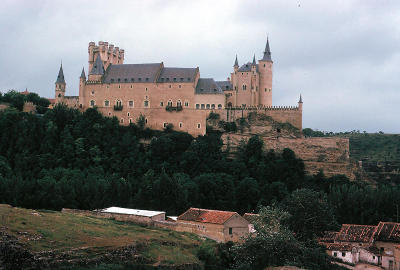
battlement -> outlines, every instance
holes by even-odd
[[[264,106],[260,105],[258,106],[251,106],[243,107],[239,106],[233,107],[228,107],[225,109],[229,110],[248,111],[298,111],[302,109],[298,106]]]
[[[103,63],[105,70],[111,64],[123,64],[124,58],[124,50],[119,48],[120,47],[114,47],[114,45],[107,42],[101,41],[99,41],[97,46],[95,42],[89,42],[88,50],[89,58],[89,74],[92,69],[94,63],[98,55],[100,55],[100,57]]]

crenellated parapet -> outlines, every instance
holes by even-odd
[[[110,64],[116,65],[114,64],[123,64],[124,60],[124,50],[119,48],[120,47],[114,47],[114,45],[107,42],[99,41],[97,46],[95,42],[90,42],[88,47],[89,61],[89,74],[92,69],[93,65],[96,60],[96,59],[99,54],[103,64],[105,71]]]
[[[252,106],[240,107],[242,106],[229,107],[225,108],[228,110],[247,111],[285,111],[298,111],[302,109],[298,106],[266,106],[260,105],[258,106]]]

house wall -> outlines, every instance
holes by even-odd
[[[379,255],[374,254],[362,248],[360,248],[359,251],[359,261],[362,262],[373,264],[378,264],[379,260],[378,262]]]
[[[398,247],[395,247],[394,254],[395,266],[395,270],[400,270],[400,246],[396,246]]]
[[[224,241],[226,242],[230,241],[237,242],[243,240],[243,238],[249,235],[249,222],[241,216],[239,215],[233,215],[224,225],[223,233],[224,235]],[[232,234],[229,234],[229,228],[232,228]]]
[[[201,109],[201,104],[204,104],[205,108],[207,104],[210,104],[210,109],[212,104],[216,105],[215,106],[215,109],[218,109],[218,105],[220,104],[222,108],[225,108],[225,95],[223,94],[196,94],[194,100],[194,108],[196,108],[196,104],[200,104],[199,105]]]
[[[195,233],[195,234],[209,238],[218,242],[225,242],[224,227],[224,225],[199,222],[180,220],[178,218],[177,222],[176,231]]]
[[[354,259],[351,251],[346,251],[332,250],[332,256],[336,258],[340,259],[345,262],[352,263],[356,262],[355,261]],[[335,256],[335,252],[336,254],[338,256]],[[344,257],[343,255],[342,253],[344,253]]]

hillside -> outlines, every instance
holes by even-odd
[[[149,228],[127,223],[118,222],[113,220],[86,217],[46,210],[32,210],[13,207],[2,204],[0,208],[0,218],[2,226],[0,232],[0,266],[11,262],[14,264],[5,269],[14,269],[34,267],[45,268],[69,267],[81,265],[83,270],[84,265],[91,266],[101,264],[108,269],[114,264],[115,269],[123,269],[116,266],[122,265],[147,266],[148,270],[155,266],[177,266],[176,269],[197,269],[201,264],[195,253],[200,245],[207,243],[213,246],[213,242],[204,240],[192,234],[180,233],[161,229]]]

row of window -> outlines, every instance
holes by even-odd
[[[178,87],[181,88],[182,88],[182,85],[179,84]],[[106,88],[109,88],[110,86],[111,85],[106,85]],[[121,88],[121,86],[119,83],[118,88]],[[133,86],[131,83],[130,88],[133,88]],[[172,88],[172,86],[170,83],[169,88]],[[148,89],[146,86],[145,90],[148,91]],[[113,79],[111,79],[111,82],[113,82]],[[93,90],[92,93],[93,94],[94,94]]]
[[[170,100],[167,102],[167,106],[172,107],[176,104],[177,107],[182,107],[182,101],[180,100],[176,101],[176,103],[172,102],[174,101]],[[126,105],[130,108],[134,108],[134,102],[133,100],[129,100]],[[122,107],[122,101],[120,100],[116,100],[115,102],[115,106],[120,107]],[[109,100],[105,100],[104,103],[104,107],[110,107],[110,102]],[[94,100],[90,100],[90,106],[92,107],[96,106],[96,101]],[[148,100],[144,100],[143,106],[145,107],[149,107],[149,102]],[[185,107],[189,107],[189,102],[185,100],[184,105]],[[164,106],[164,102],[162,100],[160,103],[160,107],[162,107]],[[147,95],[146,98],[148,98]]]
[[[167,126],[171,123],[165,122],[163,124],[163,128],[167,128]],[[178,128],[183,128],[183,123],[181,122],[179,122],[178,126],[180,127]],[[130,118],[128,119],[129,123],[129,124],[134,123],[132,118]],[[200,129],[202,124],[198,123],[196,125],[198,129]],[[121,124],[125,123],[124,122],[124,118],[121,118],[120,121]],[[148,121],[146,118],[145,121],[146,125],[148,122]],[[109,116],[111,116],[111,112],[108,112]],[[128,114],[128,118],[130,115],[128,112]]]
[[[129,78],[131,79],[125,78],[123,79],[119,78],[115,79],[113,78],[111,79],[111,83],[118,82],[125,82],[125,83],[129,82],[133,82],[137,81],[138,82],[142,82],[142,79],[141,77],[137,78]],[[179,81],[178,78],[173,78],[171,81],[175,82],[180,81],[180,82],[184,82],[184,78],[179,78]],[[161,78],[161,82],[165,82],[163,81],[169,82],[170,78]],[[143,78],[143,81],[148,82],[151,80],[147,77],[145,78]],[[188,76],[187,81],[191,81],[191,77],[190,79]]]
[[[215,109],[216,107],[216,105],[214,104],[196,104],[196,109]],[[218,104],[217,108],[220,109],[222,109],[222,104]]]

